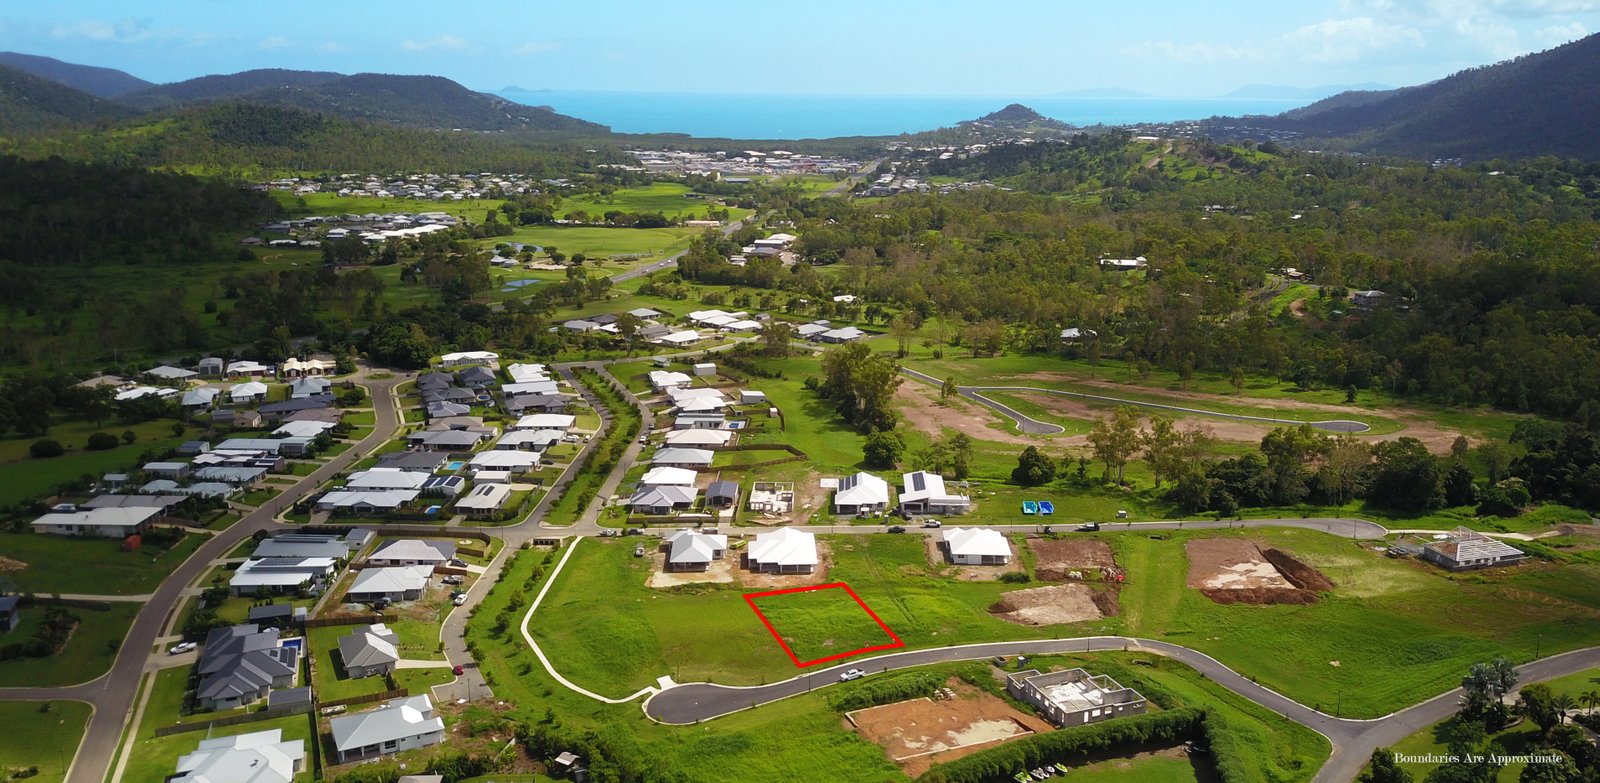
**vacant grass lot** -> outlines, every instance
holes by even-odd
[[[108,670],[141,605],[136,603],[114,603],[108,611],[97,611],[75,608],[70,610],[81,618],[81,622],[59,653],[52,657],[20,659],[0,662],[0,687],[45,686],[64,686],[88,681],[100,676]],[[42,617],[38,608],[24,608],[22,622],[13,633],[20,639],[32,636]]]
[[[658,260],[686,248],[691,238],[700,234],[704,229],[682,228],[655,228],[649,229],[582,226],[539,225],[518,227],[511,235],[485,240],[485,246],[492,248],[495,244],[514,242],[537,245],[545,249],[553,248],[569,257],[579,253],[585,255],[592,274],[596,258],[601,261],[600,270],[614,270],[622,266],[609,260],[614,256],[631,256],[645,254]],[[549,261],[542,256],[535,260]]]
[[[84,733],[91,711],[90,704],[72,701],[52,701],[48,702],[0,702],[0,725],[7,729],[0,733],[0,773],[37,766],[39,774],[26,779],[33,783],[59,783],[65,779],[65,775]]]
[[[15,504],[52,493],[56,488],[87,475],[97,479],[106,472],[118,472],[139,467],[139,456],[148,450],[168,451],[186,438],[173,436],[171,420],[156,420],[129,426],[111,422],[98,427],[89,422],[68,422],[54,425],[46,437],[57,441],[68,450],[60,457],[36,459],[29,456],[29,447],[37,438],[0,438],[0,506]],[[91,433],[106,432],[120,437],[124,431],[133,431],[138,439],[132,444],[124,444],[102,451],[88,451],[84,448]]]
[[[748,598],[781,638],[801,666],[817,661],[871,647],[879,647],[898,644],[843,587],[829,588]]]
[[[204,535],[192,533],[165,552],[145,546],[134,552],[123,552],[117,539],[63,537],[36,533],[0,533],[0,554],[27,564],[25,569],[5,573],[19,591],[41,593],[74,593],[98,595],[137,595],[153,591],[167,575],[207,540]]]
[[[1555,652],[1600,643],[1600,566],[1582,565],[1561,567],[1535,562],[1516,568],[1454,576],[1412,560],[1392,560],[1347,540],[1302,530],[1255,530],[1246,537],[1283,548],[1319,569],[1338,585],[1321,603],[1304,606],[1219,606],[1187,587],[1183,540],[1216,532],[1181,532],[1160,540],[1136,534],[1106,536],[1129,575],[1120,597],[1123,613],[1120,624],[1131,634],[1164,639],[1198,649],[1298,701],[1349,717],[1372,717],[1421,701],[1455,685],[1470,664],[1503,655],[1519,662]]]
[[[631,213],[660,213],[671,219],[682,217],[686,219],[705,218],[709,209],[717,208],[713,199],[689,199],[684,196],[691,191],[687,186],[674,182],[654,182],[647,186],[617,189],[608,195],[593,193],[575,195],[564,199],[556,211],[560,215],[581,211],[587,212],[591,220],[602,218],[605,213],[615,211]],[[753,210],[729,207],[730,218],[736,220],[751,214]]]

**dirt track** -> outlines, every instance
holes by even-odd
[[[945,429],[953,429],[977,440],[1022,445],[1039,445],[1043,442],[1039,436],[1025,436],[1011,429],[997,429],[986,425],[1000,420],[994,412],[962,398],[952,399],[948,407],[938,405],[938,390],[923,383],[908,381],[900,385],[895,392],[895,399],[906,422],[916,429],[937,438],[943,435]],[[1050,440],[1052,444],[1072,443],[1072,438]]]

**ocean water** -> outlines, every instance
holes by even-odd
[[[527,105],[548,105],[559,113],[603,124],[620,133],[681,133],[701,137],[721,137],[745,139],[792,139],[866,135],[891,135],[946,127],[996,111],[1013,102],[1021,103],[1046,116],[1075,125],[1122,125],[1256,114],[1275,114],[1304,105],[1306,101],[1282,100],[1063,97],[1016,98],[941,96],[783,95],[589,91],[494,91],[498,96]]]

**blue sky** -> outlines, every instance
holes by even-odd
[[[1208,97],[1252,83],[1311,86],[1373,82],[1396,86],[1420,83],[1460,70],[1555,46],[1600,29],[1600,0],[1337,0],[1292,3],[1257,1],[1090,3],[1061,0],[877,0],[812,0],[802,3],[669,3],[637,0],[483,3],[200,0],[8,0],[0,11],[0,48],[119,68],[156,82],[263,67],[444,75],[478,90],[514,85],[535,89],[701,92],[921,94],[1024,96],[1114,86],[1169,97]]]

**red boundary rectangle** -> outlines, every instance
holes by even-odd
[[[904,643],[854,591],[844,582],[825,584],[743,594],[746,601],[783,650],[798,668],[804,668],[865,653],[905,647]],[[757,606],[756,599],[773,596],[837,588],[843,589],[893,641],[887,644],[871,646],[802,662],[783,639],[770,620]]]

